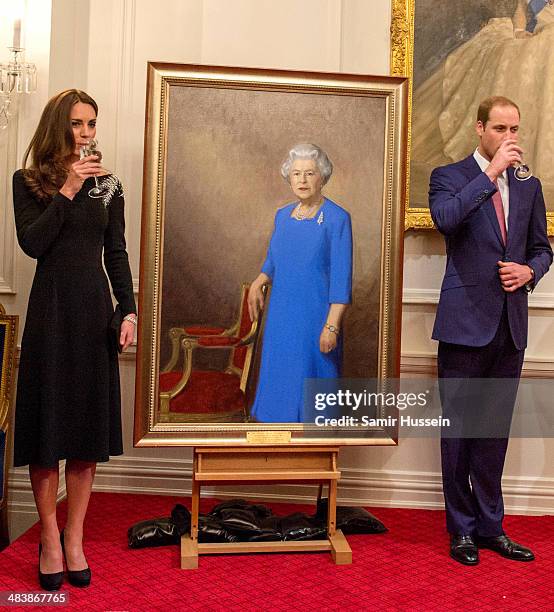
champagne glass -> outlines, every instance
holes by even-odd
[[[513,165],[515,178],[520,181],[525,181],[532,177],[532,173],[528,165],[523,161],[517,162]]]
[[[514,165],[514,175],[517,180],[522,181],[527,180],[532,177],[532,173],[528,165],[522,162]]]
[[[81,159],[87,156],[93,155],[97,157],[99,163],[102,159],[102,155],[101,151],[97,149],[98,144],[98,140],[91,139],[87,144],[80,147],[80,157]],[[99,198],[103,197],[106,192],[106,188],[99,184],[97,176],[94,176],[95,185],[96,186],[89,190],[88,195],[93,198]]]

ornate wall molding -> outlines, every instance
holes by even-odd
[[[0,294],[15,294],[17,290],[16,285],[16,248],[17,244],[13,214],[12,191],[12,175],[17,166],[17,151],[18,117],[14,108],[14,113],[6,130],[0,131],[0,228]]]
[[[367,505],[383,507],[390,507],[442,509],[444,505],[442,491],[441,474],[437,472],[410,470],[365,469],[342,467],[338,497],[341,505]],[[186,496],[191,494],[190,482],[192,463],[191,459],[159,459],[144,457],[119,457],[99,465],[93,491],[102,492]],[[507,476],[504,480],[504,495],[508,512],[527,514],[540,514],[551,513],[554,509],[554,480],[550,478],[530,476]],[[254,488],[237,485],[232,487],[212,486],[202,490],[205,496],[219,498],[238,497],[272,502],[313,503],[317,490],[315,486],[305,485],[260,485]],[[432,446],[436,440],[429,440]]]
[[[414,26],[414,0],[392,0],[391,33],[391,76],[412,76],[413,48]]]
[[[402,300],[403,304],[427,304],[438,305],[440,294],[440,289],[408,288],[404,288]],[[529,295],[528,306],[530,310],[550,310],[554,309],[554,293],[543,293],[537,292]]]
[[[406,76],[410,78],[409,86],[408,111],[408,130],[406,176],[405,229],[430,229],[434,228],[428,209],[422,208],[409,209],[410,197],[410,169],[413,81],[414,26],[415,0],[392,0],[391,15],[390,58],[392,76]]]

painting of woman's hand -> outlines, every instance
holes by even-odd
[[[328,353],[335,349],[337,345],[337,341],[338,337],[337,334],[324,327],[321,333],[320,338],[320,351],[323,353]]]

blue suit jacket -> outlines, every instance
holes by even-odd
[[[429,196],[431,215],[437,228],[445,236],[447,261],[432,337],[437,340],[469,346],[484,346],[491,342],[497,330],[505,300],[513,342],[518,349],[525,349],[527,342],[527,290],[523,287],[512,293],[504,292],[500,282],[497,262],[501,260],[530,265],[534,272],[534,287],[552,263],[552,251],[547,236],[545,206],[540,181],[534,177],[526,181],[514,179],[513,168],[508,168],[509,208],[507,243],[504,248],[492,199],[496,188],[471,155],[459,162],[435,169],[431,175]]]

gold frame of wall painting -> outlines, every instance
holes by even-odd
[[[169,279],[168,260],[164,263],[164,246],[169,230],[163,223],[169,209],[166,201],[173,179],[168,151],[180,136],[170,123],[170,117],[185,117],[184,130],[190,130],[190,114],[182,100],[190,100],[199,95],[218,96],[245,95],[257,99],[266,94],[289,110],[292,96],[304,95],[331,96],[335,105],[368,99],[379,114],[384,133],[376,135],[384,154],[367,178],[379,186],[379,195],[373,203],[367,202],[368,214],[375,208],[375,215],[383,220],[375,230],[381,238],[375,254],[377,281],[378,308],[375,313],[377,326],[371,349],[374,353],[378,380],[384,381],[399,378],[404,216],[408,81],[404,78],[188,65],[149,62],[147,72],[147,92],[142,217],[138,339],[136,380],[134,444],[140,447],[169,446],[230,446],[260,444],[315,445],[391,445],[396,443],[397,432],[378,427],[372,434],[335,433],[329,437],[314,432],[306,433],[306,425],[298,423],[208,423],[163,421],[159,415],[159,388],[162,293],[164,273]],[[187,199],[183,195],[178,204],[181,216],[186,216]],[[187,154],[187,149],[179,149],[179,156]],[[363,338],[363,348],[371,341]],[[209,93],[196,94],[198,89]]]
[[[405,225],[405,230],[434,229],[434,225],[428,208],[410,207],[410,173],[411,131],[413,79],[415,6],[416,0],[392,0],[391,13],[391,75],[409,77],[409,87],[408,120],[409,130],[407,150],[407,179]],[[547,212],[547,231],[549,236],[554,236],[554,212]]]
[[[4,471],[3,478],[3,486],[0,492],[0,550],[9,543],[7,516],[7,497],[8,485],[7,481],[8,469],[8,459],[10,455],[10,410],[15,394],[14,384],[15,380],[16,346],[18,323],[18,317],[14,315],[6,315],[4,307],[0,303],[0,325],[4,328],[0,388],[0,429],[6,434],[2,467]]]
[[[433,229],[434,225],[428,208],[410,207],[410,167],[413,78],[414,36],[415,0],[392,0],[391,21],[390,54],[391,75],[409,77],[408,110],[408,135],[406,169],[407,173],[405,219],[405,229]]]

